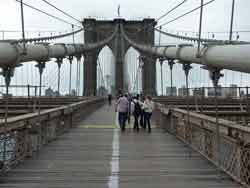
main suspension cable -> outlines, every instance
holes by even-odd
[[[212,0],[210,1],[205,3],[201,6],[199,6],[181,15],[169,21],[164,23],[157,27],[158,28],[159,28],[175,21],[179,19],[184,17],[185,16],[194,12],[197,10],[198,10],[202,7],[204,7],[215,1],[216,0]]]
[[[221,43],[226,44],[231,42],[227,40],[222,40],[212,39],[202,38],[199,40],[199,38],[195,37],[191,37],[179,35],[174,34],[163,31],[157,28],[154,30],[156,31],[170,37],[176,38],[178,39],[192,41],[197,42],[201,41],[202,42],[208,43],[206,42],[215,43]],[[237,41],[232,41],[233,44],[247,44],[250,42],[243,41],[239,41],[235,40]]]

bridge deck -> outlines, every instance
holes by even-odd
[[[134,187],[153,188],[178,188],[186,187],[199,188],[201,187],[206,188],[228,187],[226,188],[241,187],[225,175],[222,175],[220,180],[216,174],[216,169],[196,153],[193,152],[191,158],[189,155],[189,149],[174,137],[156,128],[149,134],[143,131],[136,133],[130,130],[123,134],[114,128],[114,109],[104,106],[79,124],[78,128],[72,129],[69,133],[65,134],[58,139],[42,149],[37,156],[26,160],[16,168],[12,170],[7,176],[1,177],[0,187],[9,188],[75,188],[81,187],[94,188],[101,188],[105,187],[114,188],[129,188]]]

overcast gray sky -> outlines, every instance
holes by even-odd
[[[117,17],[117,10],[119,4],[121,7],[121,16],[126,19],[141,19],[146,17],[157,18],[182,1],[182,0],[114,0],[47,0],[50,2],[75,17],[81,20],[87,17],[94,17],[100,19],[113,19]],[[223,31],[229,31],[232,0],[216,0],[212,3],[204,8],[203,31],[204,31],[203,36],[207,38],[208,32]],[[25,26],[26,30],[44,30],[69,31],[71,26],[53,19],[35,11],[25,7]],[[20,4],[13,0],[0,0],[0,30],[21,30],[20,8]],[[235,0],[235,9],[234,30],[250,30],[249,14],[250,2],[249,0]],[[164,28],[171,32],[184,31],[179,34],[185,34],[185,31],[198,31],[199,15],[199,11],[196,12],[168,25]],[[200,0],[188,0],[185,4],[169,15],[160,22],[161,23],[168,21],[196,7],[200,5]],[[61,13],[50,7],[40,0],[23,0],[23,1],[50,13],[73,23],[75,22]],[[244,74],[246,78],[234,73],[228,73],[223,83],[228,84],[228,79],[232,80],[230,83],[236,80],[239,82],[245,82],[241,84],[247,85],[249,80],[249,76]],[[198,70],[191,78],[196,85],[202,82],[207,83],[209,78],[202,78],[207,75],[205,72]],[[219,39],[228,39],[228,33],[215,33],[215,37]],[[250,33],[240,33],[240,40],[250,40]],[[163,71],[168,73],[164,75],[165,85],[169,84],[167,80],[169,71],[166,64]],[[178,42],[163,36],[162,43],[173,42]],[[20,33],[16,34],[5,34],[5,37],[20,37]],[[71,38],[60,40],[60,42],[69,42],[73,40]],[[178,86],[182,85],[184,78],[178,79]],[[82,35],[78,35],[77,39],[81,42],[83,38]],[[187,35],[195,35],[188,32]],[[33,34],[28,33],[28,37]],[[156,42],[158,36],[156,34]],[[180,67],[177,71],[181,71]],[[199,79],[199,83],[195,81]],[[205,0],[207,3],[209,0]],[[37,33],[33,35],[38,35]],[[159,74],[157,78],[159,79]]]
[[[88,17],[93,17],[111,19],[115,18],[117,15],[117,8],[120,3],[121,6],[121,16],[127,19],[137,19],[147,17],[157,18],[175,5],[183,0],[147,0],[149,1],[141,0],[50,0],[50,2],[77,18],[82,19]],[[211,4],[204,9],[203,31],[228,31],[229,27],[231,10],[231,0],[216,0]],[[62,31],[70,29],[70,26],[48,17],[28,8],[25,8],[25,24],[27,30],[62,30]],[[14,0],[1,0],[0,5],[0,30],[20,30],[20,5]],[[250,2],[249,0],[236,0],[234,30],[250,30],[249,14]],[[172,30],[185,30],[198,31],[199,11],[198,11],[166,26],[167,29]],[[167,21],[199,5],[201,0],[188,0],[185,4],[161,21],[163,22]],[[74,20],[69,19],[59,12],[50,7],[40,0],[25,0],[23,1],[55,15],[73,22]]]

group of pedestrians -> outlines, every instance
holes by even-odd
[[[140,132],[139,131],[140,127],[144,129],[144,130],[148,129],[148,132],[151,133],[151,118],[154,107],[154,104],[151,97],[149,95],[145,97],[137,95],[133,97],[130,95],[126,94],[124,95],[120,94],[117,101],[116,106],[116,111],[118,114],[118,121],[122,132],[124,132],[126,127],[126,123],[127,121],[130,125],[130,118],[132,114],[134,118],[134,128],[133,126],[134,131]]]

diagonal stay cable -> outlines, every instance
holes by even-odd
[[[41,0],[50,6],[54,8],[67,16],[80,23],[83,23],[78,19],[77,19],[64,11],[60,9],[51,3],[46,0]]]
[[[182,2],[178,4],[174,7],[168,11],[164,14],[160,16],[160,17],[155,20],[157,22],[171,13],[185,3],[187,0],[183,0]],[[151,23],[149,23],[144,29],[148,29],[149,27],[153,26],[153,25],[155,22]],[[137,34],[143,30],[143,29],[141,29],[134,34]]]
[[[46,15],[53,18],[58,20],[62,22],[67,24],[76,26],[77,27],[81,28],[81,26],[73,24],[65,20],[51,14],[37,8],[33,6],[23,2],[23,6],[24,4],[25,6],[37,11]],[[15,0],[20,3],[22,2],[19,0]]]
[[[182,2],[178,4],[167,12],[158,18],[157,17],[156,22],[160,21],[162,19],[175,10],[185,3],[187,0],[183,0]]]
[[[210,0],[210,1],[205,3],[201,6],[199,6],[181,15],[169,21],[164,23],[157,27],[158,28],[159,28],[175,21],[183,17],[196,11],[197,10],[198,10],[202,7],[206,6],[215,1],[216,0]]]

